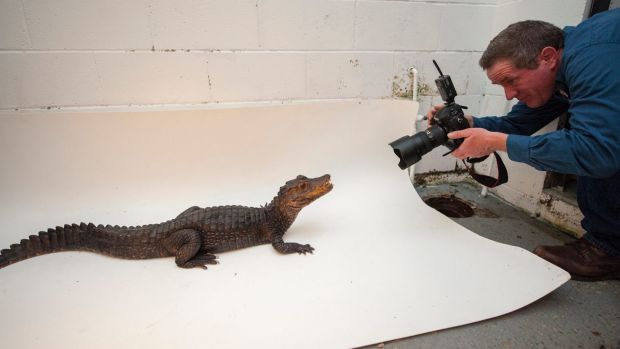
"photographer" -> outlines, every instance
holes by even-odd
[[[463,143],[452,153],[456,158],[481,157],[497,150],[506,151],[511,160],[528,164],[537,169],[578,175],[578,203],[584,217],[581,223],[586,232],[584,237],[563,246],[537,246],[534,253],[569,272],[575,279],[590,280],[620,279],[620,8],[596,15],[575,27],[567,27],[563,30],[543,21],[522,21],[509,26],[492,39],[479,62],[492,83],[502,86],[508,100],[515,98],[519,101],[506,116],[474,118],[466,116],[472,127],[447,134],[451,139],[464,138]],[[570,114],[569,127],[537,136],[529,136],[566,111]],[[436,106],[426,114],[430,120],[444,106]]]

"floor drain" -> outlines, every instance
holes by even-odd
[[[470,217],[474,215],[474,210],[468,203],[463,200],[458,198],[453,195],[443,195],[439,196],[434,196],[425,198],[424,201],[426,204],[442,213],[447,216],[453,218],[461,218]]]

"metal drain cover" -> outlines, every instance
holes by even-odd
[[[470,217],[474,215],[474,209],[465,201],[452,195],[441,195],[439,196],[432,196],[424,198],[423,201],[429,206],[437,210],[443,214],[449,217],[454,218],[463,218]]]

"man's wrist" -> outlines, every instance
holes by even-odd
[[[474,117],[471,115],[465,115],[465,117],[468,122],[470,127],[475,127],[474,124]]]
[[[504,133],[496,132],[492,132],[492,149],[495,151],[504,151],[504,153],[507,149],[507,141],[508,135]]]

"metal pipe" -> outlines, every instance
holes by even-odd
[[[418,72],[416,68],[410,66],[409,71],[412,76],[412,97],[413,101],[417,101],[418,93]]]
[[[481,191],[481,197],[486,197],[488,193],[488,187],[484,186],[483,187]]]

